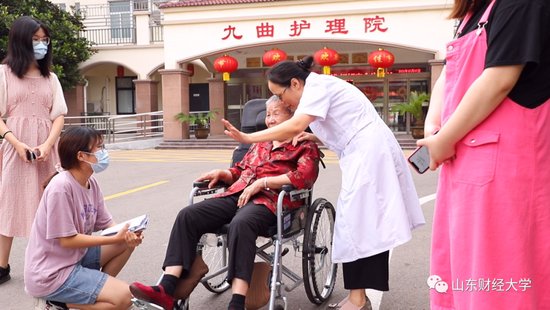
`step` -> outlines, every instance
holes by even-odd
[[[228,139],[192,139],[194,138],[186,140],[165,140],[156,146],[155,149],[235,149],[240,144],[234,140]],[[398,141],[400,145],[403,150],[413,150],[417,147],[415,139],[399,139]],[[327,148],[321,145],[320,149],[325,149]]]

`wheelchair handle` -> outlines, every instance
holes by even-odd
[[[203,180],[205,181],[195,182],[193,184],[193,188],[206,189],[207,189],[210,182],[210,180]],[[222,181],[218,181],[214,186],[213,188],[229,187],[229,184],[226,183]]]

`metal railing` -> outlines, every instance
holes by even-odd
[[[163,27],[162,25],[158,25],[156,26],[150,26],[151,34],[151,42],[163,42]]]
[[[80,37],[85,37],[95,45],[130,44],[136,44],[136,28],[111,28],[109,29],[89,29],[85,31],[80,32]]]
[[[110,116],[106,115],[94,116],[69,116],[65,118],[64,130],[72,126],[89,126],[95,128],[104,135],[105,143],[125,142],[146,139],[163,137],[163,111],[154,112],[128,115],[122,115]]]

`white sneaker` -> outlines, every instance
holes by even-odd
[[[33,296],[35,310],[67,310],[68,308],[61,307],[56,305],[53,305],[50,301],[34,297]]]
[[[34,297],[33,296],[33,300],[34,308],[36,310],[42,310],[46,309],[46,300]]]

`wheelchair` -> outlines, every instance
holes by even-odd
[[[261,245],[257,245],[256,256],[273,266],[268,282],[270,293],[268,310],[289,310],[287,298],[283,296],[283,290],[290,292],[303,283],[307,297],[314,304],[321,304],[327,300],[333,292],[337,275],[337,264],[333,264],[331,258],[335,216],[335,210],[332,204],[324,198],[318,198],[312,201],[312,189],[297,190],[291,185],[284,185],[278,197],[276,226],[270,228],[265,236],[267,240]],[[217,230],[203,235],[197,245],[197,254],[201,256],[210,270],[199,282],[211,293],[221,294],[231,287],[227,280],[228,261],[227,232],[229,224],[225,224]],[[244,108],[242,128],[250,132],[265,128],[265,100],[258,99],[247,102]],[[198,197],[215,194],[229,186],[222,183],[215,185],[212,189],[207,188],[209,181],[194,183],[189,198],[189,206]],[[301,276],[283,265],[283,258],[290,250],[282,247],[287,243],[291,244],[296,253],[301,252],[302,272]],[[134,307],[140,310],[163,310],[158,306],[133,298]],[[233,154],[232,164],[242,159],[250,145],[240,144]],[[292,202],[302,200],[302,206],[289,210],[284,210],[283,199],[288,194]],[[176,301],[173,310],[189,310],[189,299]]]

